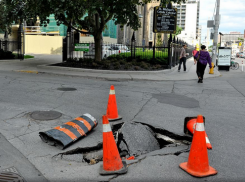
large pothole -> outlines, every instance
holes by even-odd
[[[161,128],[157,128],[150,125],[138,122],[126,122],[128,123],[120,122],[116,123],[112,124],[112,129],[114,136],[115,140],[117,144],[120,155],[123,158],[127,158],[131,156],[137,157],[148,153],[154,151],[162,149],[166,147],[174,147],[182,145],[190,145],[192,138],[187,136],[181,136]],[[79,148],[63,153],[58,154],[55,156],[64,160],[69,160],[81,162],[85,162],[89,164],[95,164],[103,160],[103,145],[104,144],[100,143],[95,146],[91,147]]]

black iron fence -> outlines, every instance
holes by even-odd
[[[17,39],[18,40],[10,40],[9,41],[8,36],[7,32],[5,35],[5,39],[3,40],[0,39],[0,59],[14,59],[14,58],[22,60],[24,59],[24,51],[25,53],[24,46],[24,37],[22,24],[21,23],[18,30]]]
[[[136,59],[145,59],[149,61],[154,60],[158,60],[169,68],[176,66],[179,62],[179,57],[181,49],[183,44],[186,44],[186,42],[173,38],[170,36],[167,47],[161,46],[143,46],[135,45],[135,43],[132,39],[131,44],[127,45],[119,44],[115,44],[104,42],[102,40],[101,47],[101,55],[102,59],[106,59],[110,57],[122,57],[133,60]],[[63,62],[72,59],[88,58],[95,59],[95,42],[80,42],[77,40],[72,32],[68,30],[67,36],[63,40]],[[192,50],[195,48],[188,45],[186,52],[190,55],[186,57],[189,58],[192,56]],[[80,51],[79,47],[87,48],[87,51]]]
[[[23,59],[23,43],[19,41],[2,40],[0,40],[0,51],[1,51],[0,55],[0,59],[12,59],[16,58],[19,59]]]
[[[170,55],[168,56],[169,58],[169,68],[174,67],[179,64],[180,59],[179,59],[181,51],[181,49],[183,46],[183,44],[172,42],[170,46]],[[186,53],[188,53],[187,58],[188,59],[192,57],[192,52],[194,49],[194,47],[188,45],[187,50],[186,48]]]
[[[114,44],[106,42],[101,43],[101,55],[102,59],[106,59],[109,57],[119,57],[117,56],[123,57],[129,59],[145,59],[149,60],[154,59],[165,59],[167,65],[168,57],[168,47],[160,47],[140,46],[128,45],[118,44]],[[95,57],[95,43],[93,42],[85,42],[75,43],[71,41],[68,37],[67,37],[63,39],[63,61],[76,58],[78,59],[81,58],[89,58],[94,59]],[[88,47],[87,51],[80,51],[76,49],[79,46],[86,46]]]

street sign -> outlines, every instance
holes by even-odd
[[[171,33],[175,34],[176,32],[177,14],[177,9],[175,8],[169,8],[157,6],[158,7],[154,7],[154,13],[153,28],[153,32],[156,33]]]
[[[214,28],[215,24],[214,25],[214,20],[208,20],[207,23],[207,28]]]
[[[89,48],[90,44],[88,43],[75,43],[75,51],[81,51],[88,52],[89,50]]]

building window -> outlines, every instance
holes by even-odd
[[[153,17],[154,11],[152,8],[150,11],[150,19],[149,23],[150,21],[149,26],[150,24],[149,29],[149,41],[152,41],[153,39]]]

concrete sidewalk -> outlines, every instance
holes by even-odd
[[[62,55],[33,55],[36,57],[33,59],[29,59],[21,61],[19,60],[0,60],[0,66],[1,64],[0,70],[4,70],[21,72],[36,73],[43,73],[60,75],[75,76],[87,78],[100,79],[106,80],[121,81],[127,81],[131,80],[138,81],[136,80],[147,81],[154,81],[175,80],[190,80],[197,79],[196,70],[196,65],[193,64],[193,58],[187,59],[187,70],[185,73],[182,69],[179,73],[177,70],[177,66],[171,69],[159,71],[123,71],[101,70],[97,70],[74,68],[69,68],[54,66],[50,66],[51,64],[60,63],[62,59]],[[209,69],[207,66],[206,72],[204,77],[207,78],[220,76],[220,74],[216,68],[214,74],[209,74]]]

